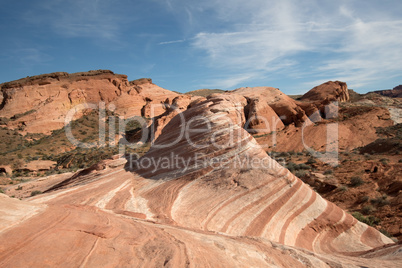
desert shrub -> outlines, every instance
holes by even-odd
[[[372,156],[370,154],[366,153],[364,153],[364,157],[368,160],[371,160],[372,158]]]
[[[33,191],[31,192],[31,196],[35,196],[41,194],[42,194],[42,192],[38,190]]]
[[[324,175],[328,175],[333,174],[333,170],[331,168],[330,170],[326,170],[324,173]]]
[[[371,215],[366,217],[361,214],[362,213],[357,212],[353,212],[352,215],[354,217],[361,222],[362,222],[370,226],[374,226],[379,224],[381,220]]]
[[[390,238],[391,238],[391,236],[389,232],[385,229],[380,229],[379,231],[386,236]]]
[[[292,162],[288,162],[288,164],[286,166],[288,170],[293,171],[297,169],[296,166],[297,168],[297,164],[296,164]]]
[[[312,164],[316,163],[316,160],[312,157],[311,157],[307,160],[306,164]]]
[[[346,192],[348,189],[348,187],[346,186],[340,186],[338,189],[343,192]]]
[[[3,194],[4,194],[4,191],[1,187],[0,189],[0,193]]]
[[[402,163],[402,159],[398,159],[400,160],[397,162]]]
[[[18,190],[22,190],[23,189],[21,185],[20,185],[15,189]]]
[[[310,170],[311,168],[312,167],[306,164],[302,164],[304,163],[298,165],[298,167],[299,170]]]
[[[369,197],[367,196],[363,196],[359,198],[359,203],[364,203],[368,201],[369,201]]]
[[[388,201],[388,197],[387,195],[383,195],[383,196],[375,198],[376,199],[371,199],[370,202],[371,204],[376,205],[380,207],[390,204],[389,199]]]
[[[380,162],[385,165],[387,165],[389,163],[389,159],[385,158],[381,158],[383,159],[380,159]]]
[[[362,213],[366,215],[371,214],[375,209],[373,206],[369,205],[365,206],[362,208]]]
[[[291,162],[289,162],[286,167],[293,173],[294,171],[303,170],[310,170],[311,168],[312,167],[303,163],[302,164],[298,164]]]
[[[355,176],[356,177],[352,177],[350,181],[350,185],[353,187],[356,187],[361,185],[365,182],[359,177]]]
[[[296,177],[301,178],[302,178],[307,175],[308,171],[304,170],[297,170],[293,173]]]

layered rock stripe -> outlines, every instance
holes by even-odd
[[[266,266],[295,267],[363,266],[372,267],[398,267],[401,263],[400,247],[376,230],[361,223],[333,204],[323,199],[309,187],[269,157],[248,133],[241,126],[244,116],[233,98],[221,95],[212,97],[196,105],[173,118],[166,126],[149,152],[141,158],[159,159],[172,153],[185,159],[190,159],[187,169],[179,170],[171,167],[159,168],[154,173],[152,167],[145,168],[130,164],[123,159],[109,160],[103,170],[84,173],[56,186],[44,194],[28,199],[29,203],[38,207],[37,214],[23,219],[16,217],[14,226],[0,233],[0,266],[5,267],[59,265],[90,267],[141,266],[168,266],[261,267]],[[195,147],[184,136],[176,143],[165,148],[157,148],[169,143],[179,136],[180,124],[198,115],[200,120],[192,120],[192,131],[188,138],[199,146]],[[227,159],[225,166],[215,167],[200,165],[194,158],[196,153],[202,154],[207,158]],[[250,164],[251,159],[265,159],[270,167],[252,168],[241,166],[236,161]],[[367,251],[377,247],[383,247],[372,253]],[[215,145],[209,141],[213,138],[218,141]]]

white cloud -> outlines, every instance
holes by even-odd
[[[401,5],[378,1],[319,1],[315,0],[299,1],[286,0],[276,1],[259,0],[239,1],[208,0],[200,2],[171,0],[170,4],[180,10],[180,6],[191,11],[193,20],[197,18],[206,21],[212,20],[217,27],[196,32],[192,44],[193,48],[206,53],[205,64],[216,70],[225,74],[227,82],[221,84],[236,86],[236,82],[241,83],[254,78],[274,75],[292,78],[293,74],[298,73],[317,81],[333,80],[337,79],[346,81],[351,85],[362,87],[376,80],[394,77],[402,72],[402,32]]]
[[[170,44],[181,43],[187,41],[184,39],[179,39],[181,40],[176,40],[168,41],[160,42],[159,45],[165,45]]]
[[[202,88],[208,88],[212,86],[210,85],[214,85],[215,88],[222,89],[233,88],[237,85],[243,82],[248,81],[251,79],[254,79],[258,77],[258,74],[254,73],[248,73],[250,74],[245,74],[231,75],[223,76],[216,78],[209,79],[199,86]]]

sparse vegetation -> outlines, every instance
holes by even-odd
[[[389,205],[390,201],[389,203],[388,197],[387,195],[383,195],[383,196],[375,198],[370,200],[370,203],[379,207],[386,206],[384,205]]]
[[[31,196],[35,196],[41,194],[42,194],[42,192],[37,190],[31,192]]]
[[[352,215],[354,217],[361,222],[362,222],[370,226],[374,226],[378,225],[381,221],[380,219],[373,216],[372,215],[368,216],[367,217],[362,215],[361,213],[357,212],[353,212]]]
[[[307,160],[306,164],[311,165],[311,164],[315,164],[316,162],[316,160],[312,157],[311,157]]]
[[[387,165],[389,163],[389,159],[385,158],[381,158],[383,159],[380,159],[380,162],[385,165]]]
[[[351,178],[350,182],[350,186],[353,187],[357,187],[363,184],[365,182],[359,177],[355,176]]]
[[[323,175],[324,174],[325,175],[329,175],[333,174],[333,170],[331,169],[324,171]]]
[[[392,237],[388,231],[384,229],[380,229],[379,231],[386,236],[390,238],[392,238]]]
[[[341,186],[338,188],[341,192],[345,192],[348,191],[348,187],[346,186]]]
[[[296,170],[298,171],[292,172],[296,177],[301,178],[302,178],[308,174],[308,171],[304,170]]]
[[[367,196],[363,196],[359,198],[359,203],[365,203],[369,201],[369,197]]]
[[[362,213],[366,215],[368,215],[372,213],[375,209],[373,206],[369,205],[365,206],[362,208]]]

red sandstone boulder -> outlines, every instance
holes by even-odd
[[[315,87],[302,96],[301,99],[303,101],[319,101],[321,102],[326,101],[327,103],[331,101],[336,101],[345,102],[350,99],[348,90],[346,82],[334,81],[329,81],[327,82]]]
[[[254,134],[259,133],[263,133],[265,134],[280,130],[284,128],[284,124],[272,108],[265,102],[261,102],[259,98],[251,98],[253,99],[248,99],[248,103],[246,107],[244,107],[246,119],[247,119],[246,126],[246,130],[250,133]]]
[[[268,87],[246,87],[237,89],[229,94],[236,94],[241,95],[248,98],[259,98],[259,102],[269,105],[281,119],[284,124],[287,125],[294,123],[297,126],[302,126],[304,122],[309,121],[309,120],[305,112],[298,104],[298,103],[276,88]]]

